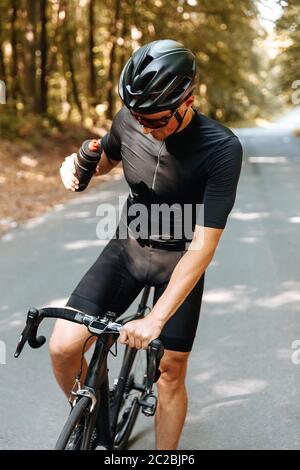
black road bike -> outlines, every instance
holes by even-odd
[[[140,409],[147,416],[153,416],[156,410],[157,398],[153,391],[153,385],[159,378],[159,363],[164,351],[161,341],[157,339],[151,342],[147,350],[138,350],[126,346],[119,375],[110,388],[107,361],[109,352],[113,353],[112,348],[116,343],[120,329],[126,322],[143,318],[149,308],[147,304],[151,286],[146,286],[136,313],[123,319],[116,323],[116,314],[108,311],[104,316],[98,317],[88,315],[76,310],[47,307],[40,309],[31,308],[27,315],[26,325],[22,333],[15,354],[15,358],[19,356],[26,342],[33,348],[39,348],[45,343],[46,338],[42,336],[37,336],[38,327],[44,318],[60,318],[85,325],[91,333],[90,338],[96,337],[94,351],[90,361],[84,385],[80,385],[81,370],[79,370],[74,388],[72,392],[71,411],[55,446],[55,450],[85,450],[94,449],[98,444],[109,450],[120,450],[126,448]]]

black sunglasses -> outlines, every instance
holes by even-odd
[[[176,110],[168,116],[163,117],[158,119],[148,119],[142,116],[133,114],[131,110],[130,111],[131,115],[142,125],[148,128],[155,129],[157,129],[166,126],[171,119],[177,112],[179,108],[176,108]]]

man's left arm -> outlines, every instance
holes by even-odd
[[[166,289],[156,303],[148,316],[141,320],[136,320],[128,323],[122,328],[119,341],[128,343],[131,347],[146,348],[150,341],[158,337],[164,325],[174,314],[195,286],[210,263],[213,257],[226,223],[229,214],[234,204],[242,163],[242,148],[238,139],[234,136],[226,140],[216,151],[212,160],[212,166],[206,187],[203,202],[204,212],[199,212],[200,218],[195,228],[193,239],[188,250],[176,265]]]
[[[196,225],[193,238],[188,250],[177,264],[173,272],[167,287],[163,294],[157,301],[150,314],[154,320],[160,321],[163,325],[168,321],[181,305],[200,279],[212,260],[222,234],[223,229],[218,229]]]

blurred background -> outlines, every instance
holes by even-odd
[[[196,54],[198,65],[196,105],[199,111],[232,128],[241,140],[244,150],[243,165],[236,202],[215,257],[208,270],[199,327],[190,361],[187,381],[190,399],[188,415],[179,449],[299,449],[300,421],[300,322],[300,248],[299,244],[300,204],[300,0],[0,0],[0,261],[0,386],[1,396],[0,419],[0,447],[4,449],[51,449],[68,412],[68,404],[54,381],[47,348],[36,351],[26,347],[20,360],[12,358],[29,306],[64,305],[69,295],[108,241],[96,237],[99,204],[108,202],[118,208],[118,197],[128,192],[119,166],[110,175],[94,179],[84,193],[69,193],[60,182],[59,169],[65,157],[78,149],[83,139],[103,135],[109,128],[113,117],[121,105],[117,92],[118,79],[122,68],[134,50],[152,40],[170,38],[182,42]],[[154,449],[153,423],[145,418],[139,421],[132,448]],[[49,340],[53,324],[45,322],[41,328]]]
[[[4,232],[20,221],[48,207],[66,196],[57,187],[57,171],[60,161],[71,151],[76,150],[81,141],[92,132],[102,135],[121,104],[117,92],[118,78],[124,65],[134,50],[143,44],[156,39],[171,38],[180,41],[193,50],[198,62],[197,108],[211,117],[232,126],[260,125],[279,116],[292,102],[292,95],[296,96],[297,72],[300,68],[299,39],[300,2],[296,0],[145,0],[0,0],[0,75],[2,94],[6,91],[6,104],[0,104],[0,158],[2,162],[0,170],[0,189],[10,194],[16,177],[18,181],[18,191],[12,199],[2,201],[0,208],[1,219],[0,232]],[[45,198],[40,194],[46,182],[49,190]]]
[[[232,122],[260,117],[268,117],[290,98],[292,82],[299,67],[299,46],[297,40],[300,6],[298,0],[223,0],[142,0],[138,1],[110,0],[1,0],[1,28],[0,77],[7,85],[7,108],[20,119],[31,114],[49,118],[49,126],[62,121],[78,121],[88,127],[113,117],[120,103],[117,97],[117,83],[121,70],[133,51],[141,45],[156,39],[171,38],[182,42],[196,54],[198,62],[198,102],[203,112],[226,122]],[[14,120],[14,126],[8,125],[7,133],[18,131],[18,123]],[[1,115],[3,134],[5,124]]]

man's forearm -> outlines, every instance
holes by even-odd
[[[170,319],[187,297],[199,280],[212,259],[214,252],[201,251],[197,253],[188,250],[178,263],[175,268],[166,289],[153,308],[150,315],[161,321],[163,325]]]
[[[119,162],[117,161],[111,160],[106,156],[104,152],[103,152],[99,163],[96,169],[94,176],[101,176],[109,173],[113,168],[119,164]]]

